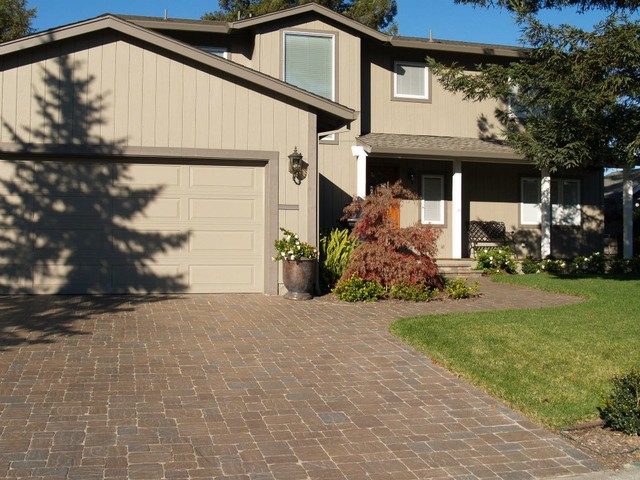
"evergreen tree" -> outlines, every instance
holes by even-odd
[[[26,4],[26,0],[0,0],[0,42],[4,42],[12,40],[28,34],[32,32],[31,25],[32,20],[36,13],[36,8],[27,9]]]
[[[216,20],[233,21],[244,18],[266,14],[299,5],[314,2],[335,11],[375,29],[392,33],[397,33],[397,25],[394,19],[397,12],[397,0],[219,0],[219,11],[206,13],[201,17],[206,20]]]
[[[523,58],[505,65],[492,64],[478,65],[479,75],[470,75],[460,66],[445,65],[429,59],[430,67],[447,90],[462,93],[467,99],[479,101],[490,98],[503,100],[504,107],[497,109],[496,114],[501,123],[506,143],[540,167],[548,167],[552,171],[582,166],[618,166],[640,164],[640,23],[627,15],[637,9],[637,0],[520,0],[458,0],[458,3],[495,4],[514,10],[525,42],[533,48]],[[590,32],[568,25],[554,26],[542,24],[533,13],[542,8],[567,6],[574,6],[581,10],[592,8],[608,9],[608,16]]]

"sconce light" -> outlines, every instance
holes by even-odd
[[[289,160],[289,171],[292,175],[293,181],[299,186],[304,176],[303,165],[302,158],[303,160],[303,155],[297,151],[297,147],[294,147],[294,152],[288,156]]]
[[[407,176],[409,180],[409,181],[413,183],[415,180],[415,176],[416,178],[415,172],[413,169],[409,169]]]

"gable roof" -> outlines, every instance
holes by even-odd
[[[330,9],[312,2],[278,11],[233,22],[231,24],[233,29],[242,29],[272,22],[311,12],[315,13],[332,20],[346,27],[357,31],[367,36],[382,42],[388,42],[391,37]]]
[[[301,5],[262,15],[231,22],[187,19],[178,19],[155,17],[146,17],[127,15],[119,15],[119,17],[147,28],[163,30],[175,30],[220,33],[229,33],[233,31],[239,31],[305,14],[313,13],[328,19],[369,38],[394,47],[438,51],[490,55],[517,58],[526,56],[530,52],[527,48],[511,46],[469,42],[464,42],[405,36],[391,36],[380,32],[346,16],[325,7],[312,2]]]
[[[291,85],[275,78],[206,52],[182,42],[134,24],[110,14],[106,14],[89,20],[41,32],[9,42],[0,45],[0,56],[21,51],[39,46],[45,43],[63,40],[106,29],[110,29],[161,48],[178,55],[273,92],[297,103],[305,104],[317,110],[323,121],[321,131],[337,129],[348,124],[357,118],[357,113],[349,108]]]

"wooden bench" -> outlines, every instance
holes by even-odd
[[[512,243],[512,234],[506,231],[505,222],[489,221],[469,221],[467,225],[468,227],[468,233],[469,251],[476,255],[479,244],[501,246],[507,245]]]

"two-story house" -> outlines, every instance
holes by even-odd
[[[426,56],[467,66],[471,72],[477,63],[514,61],[527,53],[520,48],[384,35],[314,3],[266,15],[232,22],[106,15],[0,45],[0,223],[2,231],[0,290],[32,292],[279,292],[278,267],[271,259],[279,226],[299,232],[304,239],[316,244],[320,230],[336,225],[352,195],[363,197],[380,182],[399,180],[420,195],[421,201],[403,203],[401,224],[421,222],[441,227],[439,257],[460,258],[471,255],[466,228],[470,220],[503,222],[513,233],[518,254],[567,256],[601,249],[602,225],[602,171],[552,176],[533,167],[499,141],[494,102],[472,103],[444,90],[425,65]],[[297,153],[302,155],[301,168],[292,165]]]

